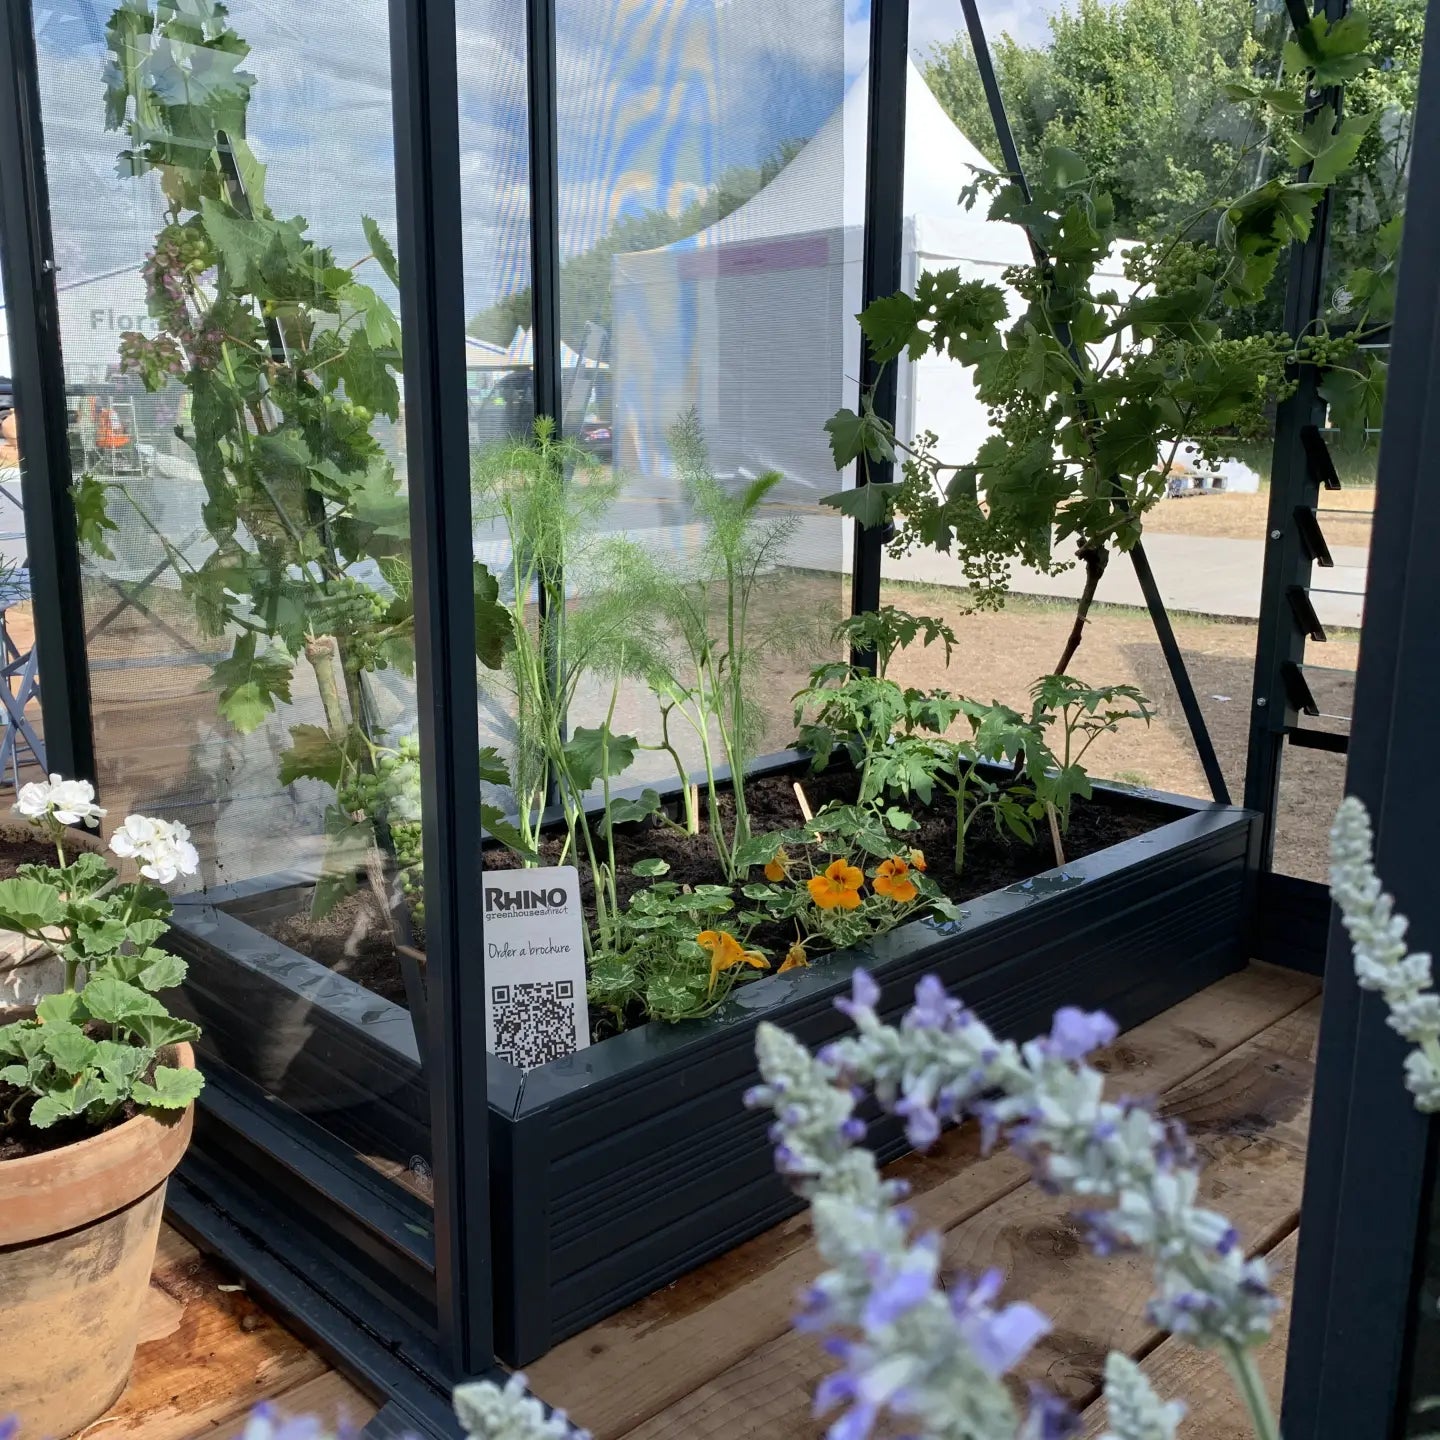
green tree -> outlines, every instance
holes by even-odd
[[[807,143],[802,137],[783,141],[759,166],[733,166],[726,169],[711,189],[676,213],[660,208],[621,218],[612,229],[589,249],[566,259],[560,270],[560,300],[562,339],[578,351],[583,342],[587,325],[594,322],[608,333],[612,326],[611,289],[614,256],[663,247],[694,235],[734,212],[772,181]],[[471,336],[497,344],[508,344],[518,328],[530,328],[533,293],[528,286],[476,313],[467,327]]]
[[[1248,114],[1230,102],[1227,85],[1274,83],[1281,74],[1286,22],[1283,6],[1237,0],[1079,0],[1050,17],[1050,43],[1028,46],[1007,35],[992,38],[995,67],[1016,141],[1026,170],[1038,169],[1047,147],[1063,146],[1082,156],[1097,186],[1112,197],[1118,233],[1146,240],[1167,232],[1217,194],[1238,193],[1274,170],[1265,153],[1241,155],[1254,140]],[[1360,8],[1368,21],[1376,66],[1350,81],[1346,108],[1377,116],[1337,197],[1334,233],[1346,261],[1356,264],[1367,252],[1377,231],[1401,210],[1424,21],[1425,0],[1371,0]],[[931,51],[925,79],[957,125],[999,167],[1001,158],[969,43],[959,35]]]

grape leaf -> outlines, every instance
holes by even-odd
[[[274,710],[276,700],[290,703],[293,660],[283,647],[277,644],[261,656],[256,654],[256,634],[247,630],[236,637],[231,657],[214,666],[210,686],[220,691],[217,709],[242,734],[247,734],[259,727]]]
[[[380,229],[378,223],[371,217],[366,215],[362,217],[362,226],[373,255],[386,277],[398,290],[400,283],[398,264],[395,253],[389,242]]]

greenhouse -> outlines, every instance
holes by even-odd
[[[1440,608],[1440,491],[1425,492],[1430,400],[1440,409],[1440,270],[1425,217],[1440,198],[1440,34],[1413,0],[329,0],[0,0],[0,1151],[0,1440],[568,1440],[1064,1440],[1347,1440],[1436,1434],[1440,1394],[1440,1007],[1427,948],[1440,943],[1427,780]]]

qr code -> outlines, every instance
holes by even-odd
[[[493,985],[491,992],[496,1056],[525,1070],[574,1053],[576,1045],[575,987],[571,980]]]

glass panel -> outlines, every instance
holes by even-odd
[[[87,525],[84,592],[101,796],[111,825],[135,810],[186,824],[201,855],[200,889],[177,904],[176,939],[191,963],[183,1002],[204,1024],[206,1067],[289,1103],[291,1121],[337,1157],[354,1157],[411,1192],[422,1232],[429,1189],[428,1098],[405,996],[417,992],[422,963],[419,783],[397,273],[387,10],[378,0],[305,12],[260,2],[119,8],[65,0],[49,10],[38,41],[73,453]]]
[[[1203,53],[1228,65],[1240,50],[1261,74],[1278,62],[1280,35],[1273,7],[1260,7],[1250,20],[1231,9],[1204,25],[1188,10],[1163,27],[1131,5],[1027,12],[981,4],[1006,108],[1028,174],[1042,176],[1046,146],[1072,146],[1115,207],[1123,238],[1097,267],[1094,287],[1128,295],[1135,287],[1124,258],[1132,243],[1167,234],[1212,195],[1233,193],[1236,169],[1264,169],[1241,115],[1224,96]],[[1242,791],[1273,433],[1273,407],[1261,407],[1205,456],[1187,443],[1162,456],[1164,493],[1145,513],[1145,546],[1221,763],[1234,794]],[[953,175],[1002,163],[995,130],[966,34],[955,11],[921,4],[911,30],[922,40],[927,91],[907,124],[906,214],[913,277],[955,266],[962,280],[1003,283],[1003,270],[1030,257],[1020,228],[986,220],[988,198],[957,210]],[[1052,557],[1067,567],[1053,575],[1037,565],[1011,567],[1008,599],[1001,613],[964,614],[974,597],[955,558],[926,549],[885,557],[886,600],[904,604],[908,586],[939,586],[908,597],[912,605],[941,610],[956,624],[961,641],[950,683],[971,695],[1029,710],[1029,685],[1062,661],[1085,580],[1072,539],[1058,542]],[[1070,672],[1096,686],[1134,685],[1148,698],[1155,718],[1097,739],[1085,762],[1094,774],[1165,791],[1205,795],[1206,782],[1129,555],[1112,553]],[[932,353],[917,361],[900,360],[902,439],[936,434],[936,452],[947,466],[972,460],[993,426],[961,365]],[[1254,310],[1226,321],[1235,338],[1278,324],[1283,300],[1283,273]],[[940,660],[929,654],[906,656],[904,675],[933,679]],[[1092,370],[1108,363],[1108,342],[1087,357]],[[1021,304],[1010,290],[1012,316]]]
[[[823,426],[849,396],[845,318],[858,308],[865,90],[845,85],[843,7],[834,0],[715,0],[684,6],[592,0],[559,0],[561,303],[566,433],[588,453],[577,477],[593,503],[571,509],[589,531],[566,575],[578,608],[635,580],[680,577],[693,601],[721,605],[725,559],[720,542],[745,491],[769,472],[780,476],[751,517],[742,543],[761,562],[744,622],[760,725],[744,747],[751,755],[785,747],[792,733],[790,705],[848,597],[839,517],[816,502],[839,487]],[[654,747],[663,740],[659,706],[643,681],[620,679],[610,726]],[[613,679],[601,666],[580,684],[572,714],[575,726],[599,727],[611,709]],[[676,761],[661,750],[643,750],[619,783],[676,779]],[[676,713],[669,736],[686,771],[702,765],[701,736]]]

